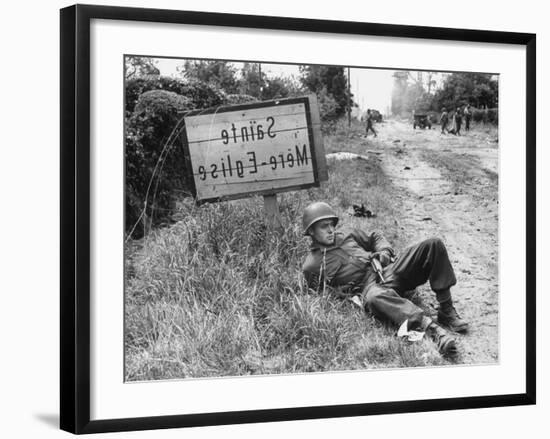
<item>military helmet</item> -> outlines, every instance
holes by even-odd
[[[315,222],[325,219],[334,219],[334,226],[338,223],[339,218],[335,213],[331,206],[324,202],[314,202],[306,207],[303,214],[303,231],[306,235],[308,230]]]

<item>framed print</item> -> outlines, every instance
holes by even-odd
[[[73,434],[535,404],[535,35],[515,33],[196,12],[75,5],[61,10],[61,428]]]

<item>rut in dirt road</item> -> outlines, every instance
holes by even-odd
[[[402,207],[403,215],[399,226],[412,242],[435,235],[442,238],[446,244],[457,276],[457,284],[452,290],[458,312],[470,323],[470,333],[460,337],[461,363],[490,363],[498,360],[498,182],[496,171],[498,167],[498,150],[494,147],[488,148],[482,143],[478,149],[472,148],[471,139],[457,139],[453,136],[446,138],[433,131],[413,131],[405,125],[394,122],[386,132],[403,140],[396,142],[388,135],[380,141],[382,166],[385,172],[398,189],[399,203]],[[431,315],[436,316],[436,301],[428,286],[419,289],[423,305]]]

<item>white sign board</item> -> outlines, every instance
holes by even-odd
[[[324,150],[321,155],[315,148],[320,141],[319,123],[314,128],[310,98],[305,97],[234,106],[190,113],[184,118],[186,137],[184,141],[189,165],[188,173],[192,171],[195,197],[199,201],[212,201],[239,198],[255,194],[271,194],[288,190],[300,189],[319,185],[318,160],[324,168]],[[313,118],[319,121],[316,101],[313,106],[316,113]]]

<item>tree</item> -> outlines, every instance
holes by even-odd
[[[222,90],[226,93],[231,94],[238,92],[238,83],[236,77],[237,69],[229,63],[224,61],[213,61],[187,60],[184,64],[183,68],[177,68],[180,74],[187,79],[201,81]]]
[[[321,100],[321,94],[323,90],[336,104],[335,112],[337,116],[341,116],[346,113],[349,107],[353,105],[353,95],[348,93],[347,85],[347,80],[344,67],[334,66],[305,65],[300,67],[300,80],[306,89],[316,93]]]
[[[412,113],[412,111],[425,113],[434,110],[433,100],[437,83],[443,79],[443,74],[435,72],[419,71],[414,72],[406,71],[396,71],[393,76],[394,78],[394,85],[392,93],[392,103],[391,107],[392,113],[398,115]]]
[[[264,79],[264,85],[262,91],[262,99],[267,100],[284,98],[298,96],[304,94],[303,86],[293,77],[286,77],[278,76],[271,78],[268,77]]]
[[[402,114],[405,110],[405,96],[407,91],[408,83],[409,71],[396,71],[393,75],[394,81],[394,85],[392,91],[392,95],[391,108],[392,114],[397,115]]]
[[[245,62],[241,70],[241,77],[239,83],[238,92],[241,94],[253,96],[259,99],[262,99],[262,87],[263,83],[262,81],[264,78],[260,76],[260,63],[251,63]]]
[[[498,106],[498,81],[494,79],[491,74],[477,73],[453,73],[446,78],[441,89],[437,91],[434,97],[434,104],[439,109],[443,107],[452,108],[469,103],[475,107],[480,108],[494,108]]]
[[[157,61],[153,58],[149,57],[131,56],[125,56],[125,78],[128,80],[136,77],[145,76],[160,76],[160,70],[156,67]]]

